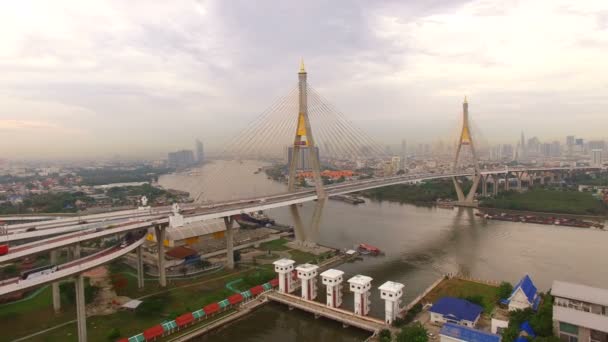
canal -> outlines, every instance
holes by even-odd
[[[385,254],[378,257],[366,257],[362,260],[335,267],[346,272],[346,278],[356,274],[372,276],[375,288],[388,280],[404,283],[406,287],[404,303],[408,303],[440,276],[447,273],[458,273],[477,278],[515,282],[525,274],[529,274],[541,290],[547,290],[554,279],[585,283],[589,285],[606,287],[608,280],[605,264],[608,259],[608,232],[598,230],[496,221],[485,221],[475,215],[472,209],[446,209],[385,202],[370,202],[356,206],[341,202],[329,200],[323,213],[320,243],[337,248],[352,248],[362,241],[379,247]],[[201,338],[200,341],[261,341],[282,340],[305,341],[347,341],[364,339],[365,334],[321,319],[315,320],[311,315],[272,305],[263,308],[235,324]],[[292,224],[287,208],[270,210],[268,214],[283,223]],[[372,294],[372,316],[382,317],[384,308],[378,294],[375,290]],[[186,182],[178,180],[176,175],[169,175],[170,179],[161,178],[160,182],[177,188]],[[251,176],[256,182],[255,189],[263,189],[267,179],[260,174]],[[301,208],[306,218],[311,216],[313,205],[309,202]],[[352,309],[352,296],[346,292],[344,308]],[[250,184],[248,190],[250,194],[256,192]],[[281,185],[270,184],[274,191]],[[319,300],[325,299],[321,291]],[[314,333],[306,330],[320,330]]]

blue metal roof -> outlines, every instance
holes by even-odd
[[[484,309],[480,306],[462,299],[451,297],[443,297],[434,303],[430,310],[432,312],[441,314],[445,317],[458,321],[465,320],[474,322]]]
[[[452,323],[445,323],[441,329],[440,334],[446,336],[465,341],[470,342],[501,342],[501,336],[462,326],[457,325]]]
[[[526,338],[522,336],[520,336],[514,341],[517,342],[528,342],[530,341]]]
[[[524,321],[520,326],[520,332],[524,331],[527,335],[528,336],[532,337],[532,338],[536,336],[534,331],[529,322],[530,321]]]
[[[529,302],[532,306],[538,307],[539,299],[537,295],[537,289],[528,275],[525,275],[514,288],[511,294],[508,299],[502,300],[501,299],[501,303],[508,304],[515,293],[521,288],[527,298]]]
[[[526,274],[519,282],[515,287],[512,294],[510,295],[512,296],[518,288],[521,288],[530,303],[531,304],[533,304],[536,296],[536,287],[530,278],[530,276]]]

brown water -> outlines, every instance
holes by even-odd
[[[421,207],[384,202],[370,202],[357,206],[329,200],[323,214],[320,244],[349,249],[361,242],[375,245],[386,253],[380,257],[367,257],[362,261],[342,265],[336,268],[346,271],[346,278],[356,274],[372,276],[374,288],[389,280],[400,282],[406,285],[405,304],[414,298],[441,275],[447,273],[460,273],[478,278],[515,282],[528,273],[541,290],[548,289],[554,279],[579,282],[595,286],[607,287],[608,277],[605,266],[608,259],[608,232],[598,230],[495,221],[486,222],[475,216],[472,209],[448,209]],[[338,324],[321,319],[316,320],[309,314],[293,311],[273,305],[261,309],[239,321],[200,339],[205,341],[348,341],[364,339],[366,334],[352,329],[344,329]],[[376,290],[372,292],[372,316],[383,317],[383,305]],[[280,222],[291,224],[288,212],[284,207],[268,212]],[[352,310],[352,295],[345,294],[344,308]],[[302,206],[303,217],[311,217],[312,204]],[[259,186],[268,181],[263,176]],[[325,299],[321,291],[319,299]]]

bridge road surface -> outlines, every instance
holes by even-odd
[[[92,255],[88,256],[60,265],[58,270],[52,273],[27,280],[21,280],[21,278],[15,278],[11,279],[12,283],[4,283],[0,288],[0,296],[50,283],[69,277],[74,276],[123,256],[134,250],[145,242],[145,237],[140,239],[123,248],[116,246],[109,248]]]

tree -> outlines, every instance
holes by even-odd
[[[392,339],[392,335],[389,329],[382,329],[379,333],[379,338],[380,342],[390,342]]]
[[[498,291],[498,300],[504,299],[508,298],[511,294],[513,290],[513,287],[511,283],[504,281],[500,284]]]
[[[397,342],[428,342],[427,330],[419,323],[415,324],[415,325],[402,328],[401,332],[397,336]]]

